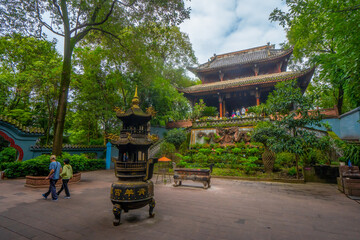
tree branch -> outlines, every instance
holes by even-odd
[[[42,25],[55,34],[60,36],[64,37],[64,35],[56,31],[48,24],[42,20],[39,8],[38,1],[36,1],[36,8],[37,18],[41,24]]]
[[[121,38],[120,38],[114,34],[108,31],[98,28],[92,28],[92,30],[94,30],[102,32],[111,36],[115,38],[119,41],[120,47],[121,45],[124,49],[128,49],[121,43]]]
[[[81,11],[81,7],[79,7],[77,16],[76,25],[76,29],[78,27],[80,23],[79,22],[80,15]],[[81,6],[82,2],[82,0],[81,0],[79,5]],[[77,35],[77,29],[75,32],[75,35]]]
[[[90,27],[92,28],[88,28],[81,32],[79,34],[74,36],[75,41],[78,42],[84,38],[91,30],[98,31],[102,32],[103,33],[107,34],[115,38],[120,41],[119,42],[120,46],[121,46],[125,49],[127,49],[121,42],[121,38],[120,38],[114,34],[108,31],[98,28]]]
[[[57,0],[53,0],[53,4],[57,10],[59,14],[60,15],[62,20],[64,20],[63,17],[61,10],[59,6],[56,1]]]
[[[360,4],[353,6],[343,9],[336,11],[332,11],[335,12],[345,12],[359,10],[360,8]]]
[[[131,7],[135,4],[136,0],[133,0],[135,1],[131,1],[133,2],[129,4],[126,4],[121,1],[119,1],[119,3],[126,7]]]
[[[113,11],[115,4],[117,1],[118,0],[114,0],[112,3],[111,7],[109,11],[103,20],[99,22],[95,23],[94,21],[96,20],[97,14],[100,9],[99,7],[96,7],[93,14],[91,18],[91,22],[89,23],[82,24],[71,30],[71,33],[85,27],[94,26],[100,25],[106,22],[111,15]]]

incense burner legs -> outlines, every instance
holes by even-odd
[[[118,204],[114,204],[113,209],[114,218],[113,223],[114,226],[118,226],[120,223],[121,216],[121,212],[122,210],[120,205]]]
[[[111,189],[110,197],[113,204],[113,210],[114,218],[113,225],[116,226],[120,224],[121,220],[121,213],[123,209],[126,213],[130,210],[141,208],[149,205],[149,216],[154,217],[155,213],[153,212],[155,207],[154,190],[154,186],[152,181],[139,181],[135,182],[127,181],[119,181],[113,183]]]
[[[155,212],[154,214],[153,211],[155,207],[156,204],[155,199],[152,199],[150,203],[149,204],[149,217],[152,218],[155,216]]]

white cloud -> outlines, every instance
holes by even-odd
[[[220,0],[192,0],[191,2],[187,2],[187,6],[191,7],[190,20],[186,20],[180,27],[182,31],[188,34],[199,63],[205,63],[214,53],[219,54],[260,46],[270,42],[277,45],[285,41],[286,37],[282,28],[276,23],[272,23],[268,20],[269,16],[273,9],[278,8],[284,8],[284,2],[281,0]]]

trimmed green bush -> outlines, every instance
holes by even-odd
[[[5,176],[9,178],[23,177],[28,175],[35,176],[47,176],[49,172],[49,166],[50,162],[49,155],[42,155],[32,159],[22,162],[18,161],[5,164]],[[71,155],[67,153],[63,153],[62,157],[57,158],[57,161],[63,165],[63,159],[68,158],[75,174],[81,171],[87,171],[101,169],[105,169],[105,160],[101,159],[88,159],[84,154],[78,155]]]
[[[185,131],[184,131],[180,129],[173,129],[169,131],[168,131],[166,136],[165,137],[165,141],[172,144],[177,148],[175,149],[179,149],[180,145],[184,142],[186,141],[186,135]]]
[[[17,152],[15,148],[9,147],[5,147],[0,153],[0,170],[3,170],[6,163],[12,162],[16,161],[16,154]]]

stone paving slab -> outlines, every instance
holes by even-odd
[[[246,181],[223,179],[212,179],[212,187],[207,190],[202,189],[202,184],[190,181],[183,182],[184,186],[174,187],[169,184],[155,184],[156,213],[155,218],[148,218],[148,207],[131,211],[122,214],[122,224],[116,227],[112,225],[113,215],[111,210],[112,206],[109,196],[111,183],[116,180],[113,170],[83,173],[81,183],[70,185],[71,199],[60,199],[56,202],[41,199],[41,195],[47,189],[36,189],[24,187],[25,180],[21,179],[0,181],[0,239],[101,239],[170,239],[174,240],[191,239],[270,239],[324,239],[328,240],[337,239],[360,239],[360,204],[356,201],[350,199],[338,191],[336,185],[312,183],[302,184],[294,184]]]

